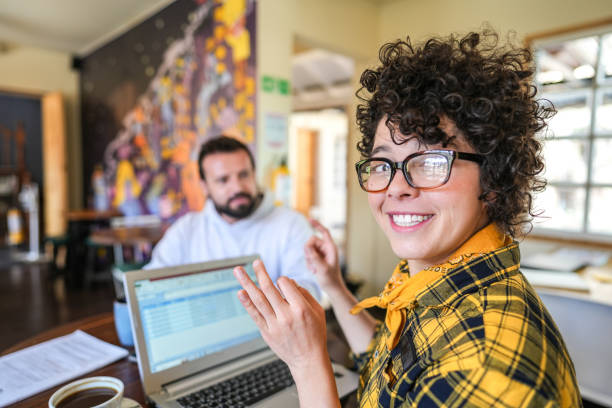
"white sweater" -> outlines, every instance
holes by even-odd
[[[274,206],[272,194],[267,193],[259,206],[251,216],[230,224],[220,216],[210,199],[203,210],[186,214],[177,220],[166,232],[153,251],[151,260],[144,268],[149,269],[235,257],[254,254],[258,254],[264,263],[269,274],[274,282],[282,275],[292,278],[320,299],[321,293],[311,272],[307,269],[304,258],[304,245],[313,232],[307,220],[300,214],[287,208]]]

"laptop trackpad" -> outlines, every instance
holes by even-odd
[[[281,391],[280,392],[258,402],[251,406],[254,408],[286,408],[299,407],[299,400],[296,387],[294,385]]]

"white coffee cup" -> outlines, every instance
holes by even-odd
[[[114,391],[116,395],[94,407],[101,408],[121,408],[124,391],[124,385],[122,381],[117,378],[105,376],[99,376],[95,377],[90,377],[74,381],[60,388],[49,399],[48,408],[56,408],[60,403],[78,392],[100,388],[106,388]]]

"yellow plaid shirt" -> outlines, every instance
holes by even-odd
[[[395,341],[389,341],[394,335],[384,323],[380,324],[367,351],[353,358],[361,374],[358,395],[361,407],[490,407],[582,407],[572,363],[558,329],[538,296],[518,269],[520,257],[518,243],[506,241],[501,247],[483,254],[466,254],[449,268],[442,267],[431,268],[436,272],[443,272],[442,277],[427,283],[411,299],[403,317],[403,326]],[[406,261],[401,261],[393,275],[408,273]],[[390,351],[388,344],[395,344]]]

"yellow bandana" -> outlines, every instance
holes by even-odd
[[[439,279],[450,269],[456,268],[460,263],[464,263],[473,258],[495,250],[510,243],[511,239],[505,235],[492,223],[479,231],[470,238],[457,250],[453,254],[446,263],[429,267],[424,269],[412,277],[408,274],[407,261],[403,260],[397,265],[390,279],[381,293],[377,296],[364,299],[351,309],[351,314],[356,314],[365,308],[376,306],[387,309],[385,324],[391,334],[387,339],[387,350],[392,350],[397,344],[406,320],[406,309],[413,310],[417,305],[416,298],[419,293],[433,282]]]

